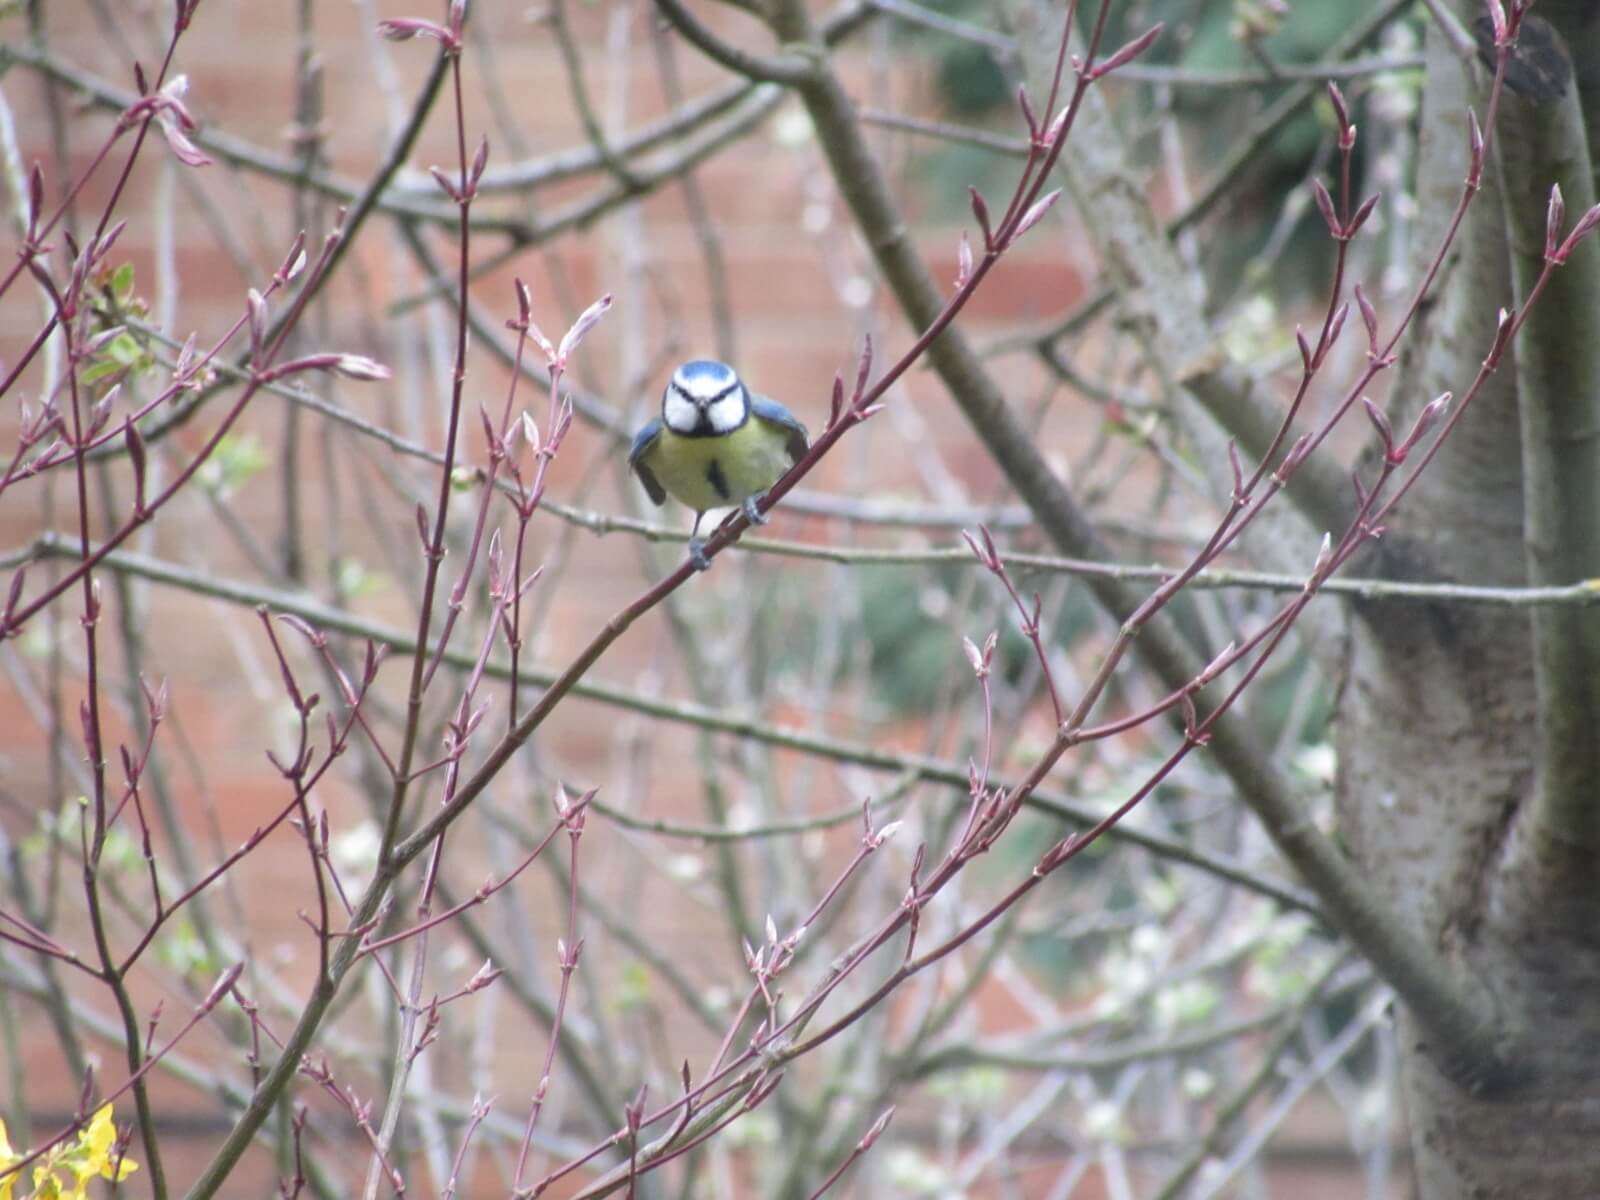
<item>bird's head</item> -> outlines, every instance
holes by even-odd
[[[662,404],[662,418],[668,428],[679,434],[704,436],[729,433],[738,428],[748,417],[749,403],[744,386],[734,369],[720,361],[696,360],[681,365],[674,373],[664,393]]]

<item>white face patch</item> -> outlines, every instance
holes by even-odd
[[[685,435],[720,435],[730,433],[743,423],[748,413],[748,399],[742,384],[731,367],[719,362],[701,360],[687,363],[677,369],[664,394],[662,408],[663,419],[668,428]]]
[[[726,434],[738,428],[744,422],[746,411],[746,402],[742,385],[736,385],[732,390],[709,405],[707,412],[713,430],[718,434]]]
[[[665,424],[675,432],[684,433],[692,432],[699,420],[699,412],[693,402],[683,396],[675,386],[669,386],[664,398],[662,411]]]

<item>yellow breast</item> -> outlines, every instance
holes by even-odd
[[[643,464],[652,472],[669,494],[696,511],[735,505],[769,488],[790,466],[786,450],[786,434],[754,417],[728,435],[708,437],[685,437],[665,427],[643,457]]]

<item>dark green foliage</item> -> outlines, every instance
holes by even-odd
[[[943,108],[952,117],[965,119],[989,115],[1009,105],[1013,89],[992,50],[975,44],[951,41],[950,47],[938,55],[935,85]]]

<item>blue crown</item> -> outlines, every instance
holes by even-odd
[[[675,381],[684,384],[708,383],[721,387],[729,386],[737,380],[736,372],[727,364],[713,360],[694,360],[682,364],[676,371],[674,377]]]

